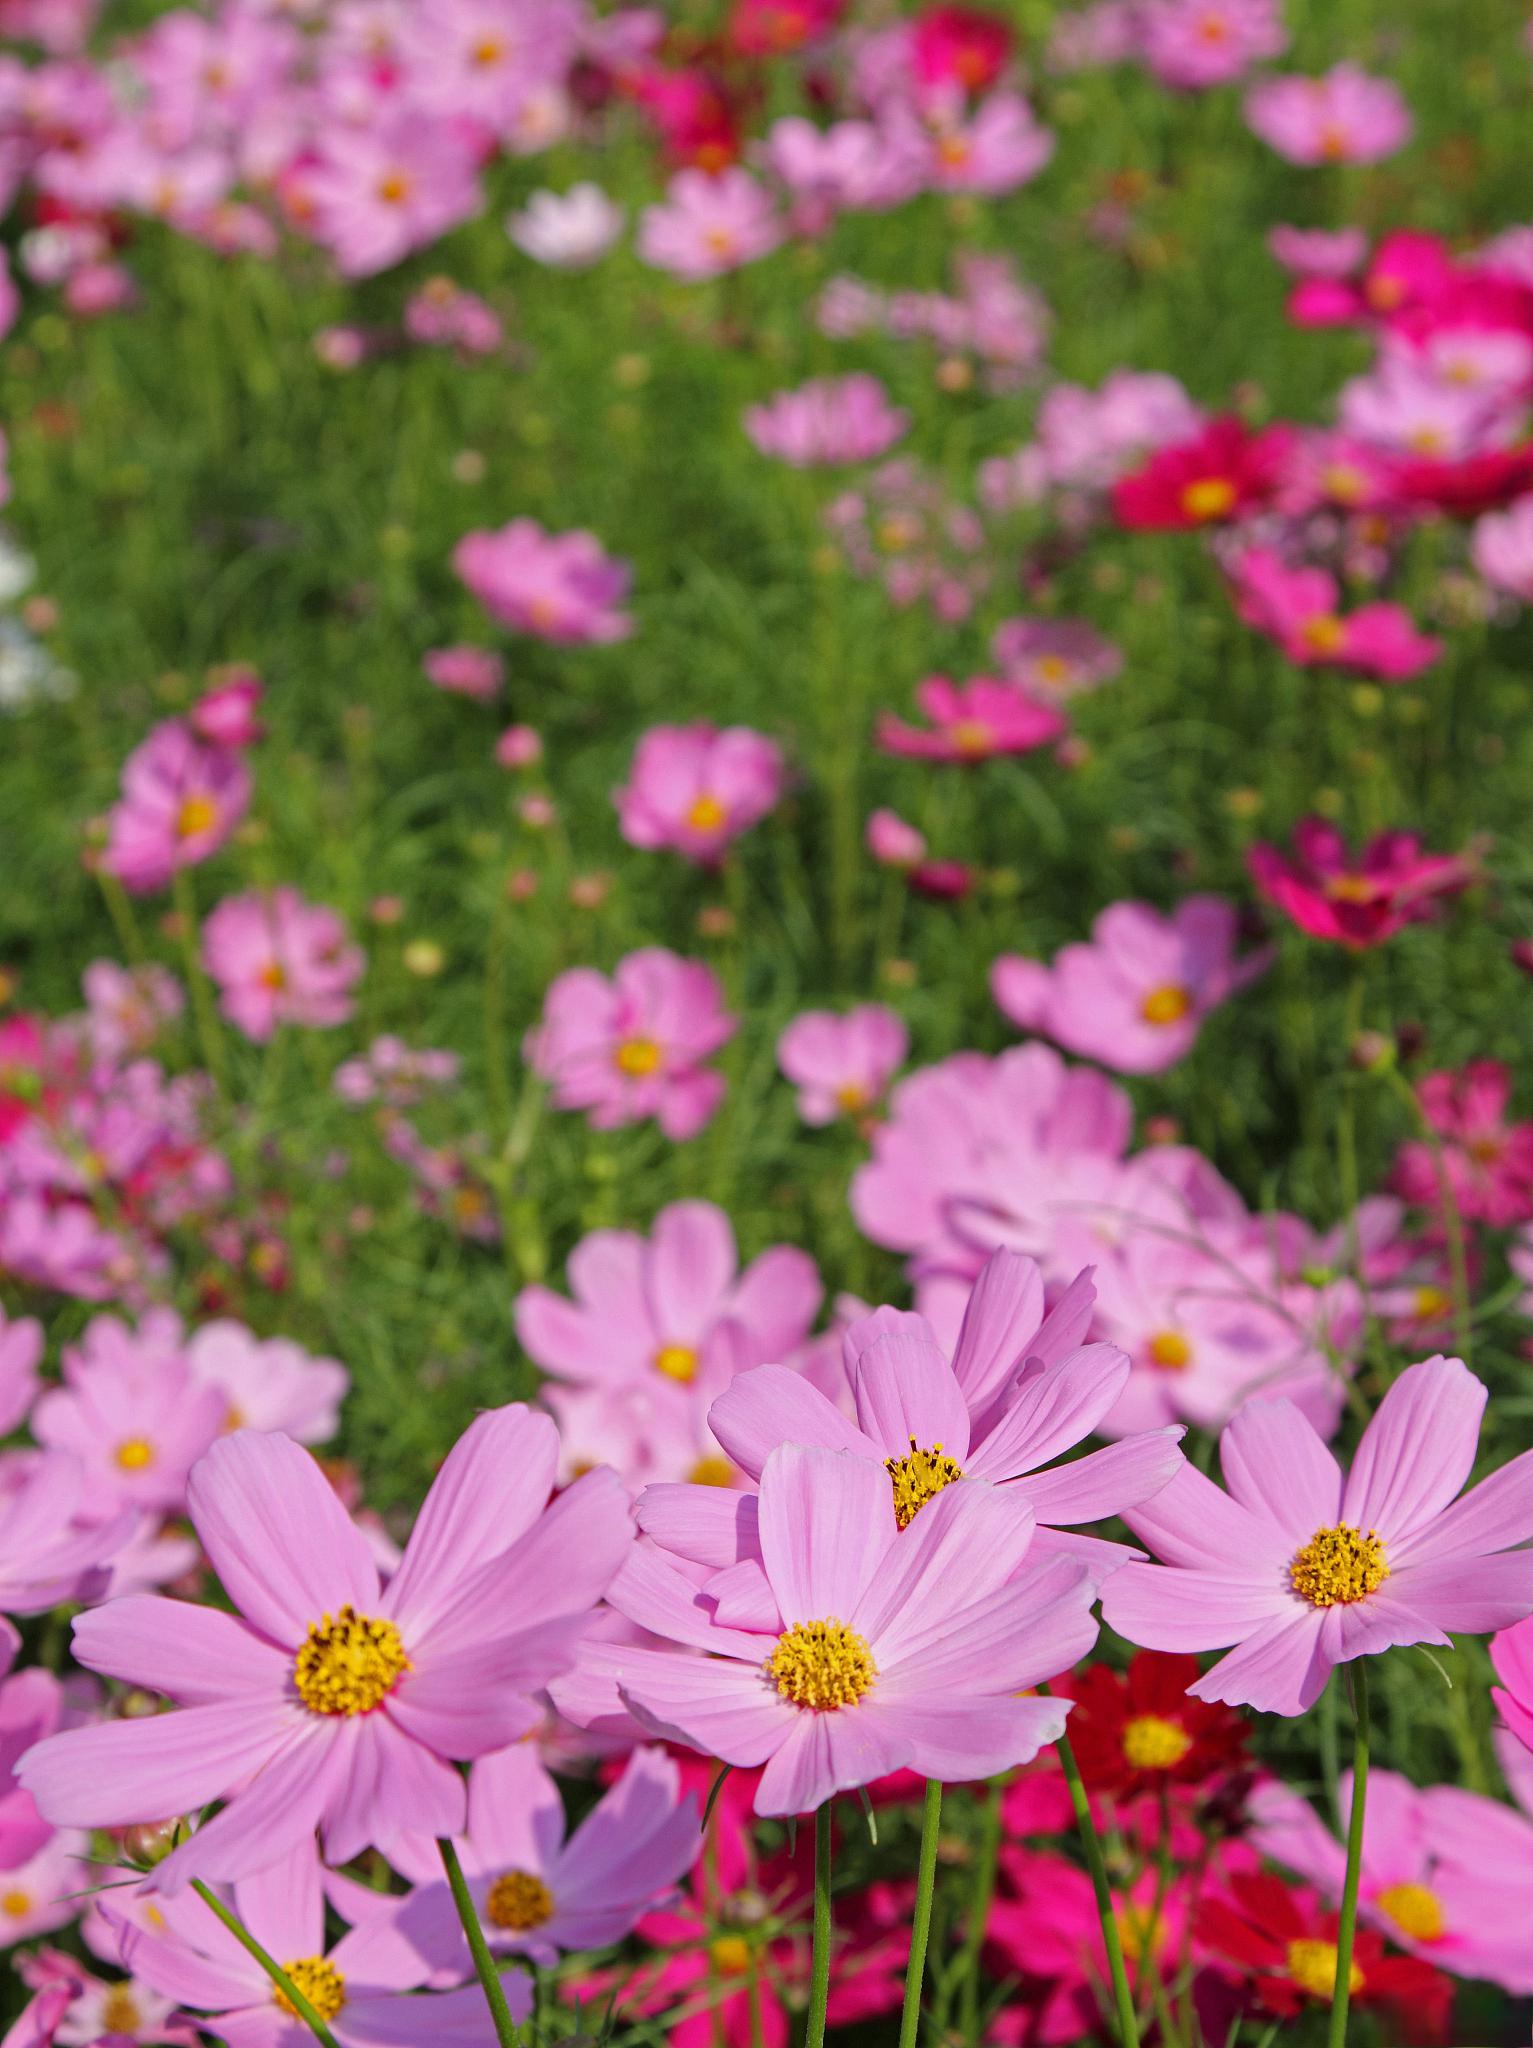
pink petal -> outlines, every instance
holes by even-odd
[[[1097,1426],[1119,1397],[1132,1369],[1128,1356],[1113,1346],[1094,1343],[1068,1354],[1053,1365],[1028,1364],[1014,1390],[999,1405],[1001,1413],[971,1461],[974,1474],[998,1480],[1025,1474],[1077,1444]]]
[[[659,1553],[634,1545],[608,1591],[608,1600],[615,1610],[651,1634],[677,1643],[759,1662],[771,1652],[772,1643],[735,1628],[719,1626],[714,1620],[714,1604],[708,1592],[698,1588]]]
[[[124,1682],[160,1692],[186,1705],[204,1704],[251,1692],[266,1693],[273,1701],[282,1694],[292,1663],[291,1655],[262,1638],[236,1616],[183,1601],[149,1596],[128,1596],[80,1614],[74,1623],[73,1650],[80,1664]]]
[[[860,1353],[854,1386],[857,1417],[862,1430],[890,1456],[900,1457],[913,1445],[928,1449],[939,1447],[961,1465],[969,1452],[969,1417],[965,1400],[947,1360],[933,1340],[906,1331],[882,1335]]]
[[[990,1254],[973,1285],[953,1356],[953,1370],[971,1412],[978,1416],[999,1393],[1026,1353],[1029,1343],[1037,1335],[1044,1316],[1044,1287],[1036,1262],[1022,1255],[1004,1250]]]
[[[1027,1500],[1040,1524],[1075,1525],[1101,1520],[1154,1498],[1170,1481],[1184,1461],[1178,1445],[1185,1432],[1179,1425],[1136,1435],[1044,1471],[1025,1473],[1011,1488]]]
[[[696,1346],[723,1308],[738,1265],[734,1234],[726,1215],[716,1205],[696,1200],[670,1204],[656,1217],[645,1262],[645,1287],[654,1326],[666,1343]]]
[[[776,1246],[757,1257],[743,1272],[731,1298],[731,1314],[744,1324],[769,1357],[777,1357],[800,1344],[812,1326],[824,1295],[824,1287],[813,1260],[805,1253],[791,1246]]]
[[[1291,1559],[1294,1546],[1283,1533],[1250,1513],[1193,1466],[1184,1462],[1165,1487],[1149,1501],[1126,1511],[1124,1519],[1133,1533],[1169,1565],[1197,1567],[1211,1574],[1229,1574],[1240,1580],[1269,1569],[1278,1575]]]
[[[470,1759],[520,1739],[539,1718],[536,1703],[528,1696],[574,1663],[589,1622],[584,1614],[550,1619],[527,1632],[496,1636],[448,1654],[435,1654],[429,1665],[402,1680],[382,1711],[415,1742],[440,1757]]]
[[[1519,1551],[1483,1557],[1444,1557],[1400,1567],[1367,1604],[1383,1601],[1427,1618],[1440,1629],[1451,1634],[1485,1634],[1512,1626],[1533,1614],[1533,1551]]]
[[[1192,1696],[1289,1716],[1308,1710],[1323,1690],[1334,1660],[1324,1650],[1322,1616],[1318,1611],[1293,1612],[1293,1603],[1285,1602],[1285,1611],[1269,1618],[1189,1689]],[[1109,1582],[1109,1591],[1127,1572],[1141,1568],[1130,1566]]]
[[[1092,1610],[1094,1583],[1088,1567],[1080,1560],[1057,1556],[947,1616],[931,1618],[923,1631],[904,1635],[895,1652],[879,1637],[872,1645],[881,1673],[876,1695],[880,1702],[927,1701],[947,1707],[963,1694],[1012,1694],[1059,1677],[1091,1649],[1099,1632]]]
[[[297,1730],[297,1712],[276,1698],[260,1707],[243,1697],[223,1703],[185,1708],[168,1715],[105,1722],[46,1738],[27,1753],[18,1767],[17,1779],[32,1795],[44,1817],[58,1826],[127,1826],[193,1810],[226,1795],[240,1781],[263,1768]]]
[[[1289,1401],[1280,1398],[1248,1402],[1226,1426],[1219,1440],[1219,1456],[1226,1485],[1237,1502],[1282,1532],[1296,1550],[1311,1539],[1319,1528],[1335,1525],[1340,1518],[1343,1481],[1340,1467],[1313,1427]]]
[[[974,1783],[1032,1760],[1047,1743],[1057,1740],[1065,1728],[1069,1707],[1064,1700],[993,1698],[934,1701],[886,1701],[880,1697],[874,1700],[871,1717],[876,1719],[911,1767],[925,1776],[951,1783]]]
[[[245,1926],[278,1959],[308,1957],[323,1954],[325,1909],[318,1856],[312,1838],[295,1850],[256,1874],[240,1879],[234,1887],[234,1908]]]
[[[485,2048],[492,2037],[483,1992],[477,1983],[460,1990],[407,1997],[393,1996],[348,1998],[342,2030],[347,2043],[360,2048]],[[503,1983],[512,2019],[520,2025],[531,2013],[533,1984],[524,1971],[503,1974]]]
[[[339,1785],[344,1769],[343,1747],[331,1726],[303,1729],[256,1774],[226,1807],[151,1873],[147,1888],[173,1894],[195,1876],[216,1883],[258,1871],[310,1839]],[[216,1710],[185,1709],[187,1715]]]
[[[796,1722],[763,1771],[755,1796],[755,1810],[762,1815],[791,1815],[815,1810],[836,1793],[866,1785],[902,1766],[905,1759],[889,1732],[874,1715],[853,1707],[822,1713],[792,1708]]]
[[[855,1451],[880,1462],[886,1454],[801,1375],[780,1364],[766,1364],[739,1374],[709,1408],[709,1426],[730,1460],[752,1478],[759,1479],[771,1452],[788,1442]]]
[[[1397,1543],[1443,1512],[1462,1490],[1473,1467],[1487,1389],[1461,1361],[1439,1356],[1406,1369],[1388,1390],[1362,1436],[1345,1490],[1343,1518],[1358,1528],[1376,1530],[1388,1543]]]
[[[764,1566],[786,1623],[852,1616],[898,1536],[889,1477],[882,1465],[852,1453],[787,1444],[774,1451],[763,1472],[759,1514]]]
[[[532,1745],[517,1745],[480,1759],[473,1767],[469,1780],[468,1835],[483,1867],[517,1868],[540,1874],[548,1872],[563,1846],[566,1829],[563,1802],[558,1788]]]
[[[1101,1590],[1102,1615],[1110,1627],[1140,1646],[1165,1651],[1200,1651],[1234,1644],[1256,1631],[1292,1617],[1294,1601],[1281,1584],[1252,1570],[1243,1558],[1247,1575],[1129,1563],[1113,1574]]]
[[[721,1626],[776,1636],[783,1631],[783,1621],[763,1567],[757,1559],[747,1559],[713,1575],[708,1584],[708,1596],[713,1601],[716,1620]]]
[[[460,1834],[466,1822],[466,1791],[461,1775],[397,1723],[396,1718],[382,1712],[360,1717],[352,1724],[358,1733],[349,1755],[350,1774],[331,1804],[324,1822],[327,1859],[337,1864],[349,1861],[372,1844],[386,1851],[394,1837],[417,1835],[440,1837]],[[468,1713],[479,1703],[469,1692],[462,1702]]]
[[[109,1897],[102,1901],[102,1913],[117,1932],[123,1966],[158,1993],[196,2011],[225,2012],[249,2004],[270,1993],[269,1983],[259,1965],[250,1959],[218,1961],[199,1955],[181,1940],[154,1931],[121,1913]],[[218,1925],[211,1908],[198,1902],[211,1928]]]
[[[1007,1582],[1027,1558],[1033,1534],[1033,1517],[1025,1501],[981,1482],[964,1480],[950,1484],[919,1510],[910,1526],[899,1536],[860,1602],[837,1612],[872,1643],[881,1669],[898,1659],[905,1645]]]
[[[1455,1557],[1481,1556],[1510,1548],[1533,1539],[1533,1452],[1525,1452],[1495,1471],[1428,1523],[1419,1526],[1413,1535],[1389,1545],[1389,1560],[1400,1567]]]
[[[764,1763],[788,1737],[802,1711],[776,1692],[758,1665],[694,1657],[677,1653],[634,1649],[615,1659],[620,1695],[638,1720],[654,1734],[740,1766],[755,1766]]]
[[[758,1496],[724,1488],[688,1483],[657,1483],[646,1488],[637,1505],[636,1518],[640,1530],[666,1551],[693,1562],[723,1568],[747,1558],[760,1560],[757,1520]]]

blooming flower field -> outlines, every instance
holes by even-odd
[[[1524,0],[1006,0],[984,7],[875,0],[0,0],[0,1732],[2,2048],[512,2048],[822,2048],[1494,2048],[1528,2039],[1533,1985],[1533,632],[1533,48]]]

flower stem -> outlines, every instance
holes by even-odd
[[[195,897],[189,870],[179,866],[172,876],[172,894],[189,995],[203,1061],[221,1095],[228,1096],[228,1076],[224,1043],[218,1020],[212,991],[199,951],[199,926]]]
[[[942,1798],[941,1781],[928,1778],[925,1794],[916,1891],[899,2042],[899,2048],[914,2048],[919,2033],[922,1993],[931,1921]]]
[[[1355,1725],[1353,1777],[1347,1846],[1347,1861],[1338,1927],[1336,1971],[1328,2036],[1328,2048],[1345,2048],[1363,1840],[1369,1756],[1369,1704],[1366,1660],[1358,1659],[1353,1668]]]
[[[1139,2048],[1139,2034],[1134,1999],[1128,1983],[1121,1942],[1113,1908],[1101,1843],[1091,1812],[1090,1805],[1068,1737],[1062,1734],[1057,1743],[1088,1865],[1106,1949],[1117,2015],[1117,2031],[1121,2048]]]
[[[981,1831],[962,1959],[959,2026],[962,2041],[972,2045],[977,2038],[981,1954],[994,1891],[1002,1825],[1003,1783],[999,1778],[992,1782],[981,1816]]]
[[[463,1926],[478,1977],[486,1997],[499,2048],[518,2048],[518,2029],[510,2012],[500,1974],[490,1950],[453,1842],[447,1838],[438,1838],[438,1847],[460,1920]]]
[[[236,1914],[202,1880],[192,1879],[192,1888],[265,1972],[273,1984],[325,2048],[338,2048],[338,2043],[325,2021],[283,1967],[274,1959],[245,1927]]]
[[[815,1832],[813,1938],[810,1993],[805,2048],[823,2048],[828,2000],[831,1933],[831,1802],[827,1799],[815,1812]]]

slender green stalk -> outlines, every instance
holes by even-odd
[[[212,990],[198,948],[199,926],[194,892],[189,869],[180,866],[172,877],[172,893],[190,999],[203,1061],[221,1094],[227,1095],[228,1076],[223,1037],[217,1019]]]
[[[1002,1826],[1003,1781],[993,1781],[981,1813],[981,1830],[961,1963],[959,2026],[962,2039],[971,2048],[977,2040],[981,1954],[994,1891]]]
[[[1115,1918],[1102,1848],[1082,1779],[1067,1736],[1061,1735],[1057,1743],[1088,1865],[1104,1939],[1116,2008],[1118,2038],[1122,2048],[1139,2048],[1139,2033],[1134,2000],[1129,1986],[1118,1927]]]
[[[826,2028],[832,1926],[831,1911],[831,1802],[827,1799],[815,1812],[815,1836],[813,1932],[810,1995],[804,2048],[823,2048]]]
[[[504,1986],[487,1941],[454,1845],[449,1838],[438,1838],[438,1847],[479,1979],[487,2000],[499,2048],[518,2048],[518,2030],[507,2003]]]
[[[202,1880],[192,1879],[192,1887],[240,1944],[263,1969],[273,1984],[325,2048],[340,2047],[325,2021],[283,1967],[262,1946],[227,1905]]]
[[[1328,2035],[1328,2048],[1345,2048],[1363,1840],[1369,1758],[1369,1704],[1366,1659],[1358,1659],[1353,1666],[1355,1719],[1353,1779],[1348,1833],[1346,1869],[1338,1929],[1336,1971]]]
[[[931,1921],[943,1789],[939,1780],[929,1779],[926,1784],[916,1891],[899,2042],[899,2048],[914,2048],[919,2034],[923,1984]]]

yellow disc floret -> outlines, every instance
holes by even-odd
[[[1443,1936],[1446,1918],[1438,1896],[1424,1885],[1406,1882],[1388,1888],[1379,1894],[1377,1904],[1407,1938],[1424,1943],[1435,1942]]]
[[[544,1925],[554,1914],[554,1900],[545,1882],[536,1874],[520,1870],[510,1870],[498,1877],[491,1886],[486,1898],[485,1915],[493,1926],[511,1932],[525,1932]]]
[[[886,1467],[892,1479],[897,1524],[901,1530],[907,1528],[921,1508],[947,1486],[962,1477],[962,1469],[954,1459],[944,1454],[940,1442],[923,1449],[912,1437],[907,1455],[886,1459]]]
[[[696,1376],[699,1366],[698,1354],[692,1347],[674,1344],[666,1344],[657,1351],[653,1361],[655,1369],[664,1377],[681,1384],[690,1383]]]
[[[1170,1770],[1181,1762],[1192,1746],[1192,1738],[1186,1729],[1177,1722],[1152,1714],[1131,1718],[1123,1725],[1122,1748],[1126,1762],[1136,1770]]]
[[[393,1621],[358,1615],[349,1603],[333,1617],[327,1613],[311,1627],[295,1658],[294,1683],[302,1701],[313,1713],[350,1716],[369,1712],[377,1707],[411,1665],[398,1630]]]
[[[1169,1371],[1180,1371],[1186,1369],[1192,1361],[1192,1348],[1187,1338],[1177,1331],[1165,1330],[1155,1334],[1149,1341],[1148,1350],[1150,1361],[1158,1368]]]
[[[1302,1938],[1290,1942],[1287,1951],[1287,1972],[1292,1982],[1309,1996],[1329,2002],[1334,1993],[1338,1956],[1336,1943],[1314,1938]],[[1354,1962],[1350,1974],[1350,1995],[1356,1996],[1364,1982],[1362,1972]]]
[[[1144,1022],[1157,1026],[1169,1026],[1181,1021],[1191,1011],[1193,999],[1190,991],[1181,984],[1169,983],[1152,989],[1141,1002],[1141,1016]]]
[[[716,796],[706,792],[699,795],[691,804],[686,814],[686,823],[693,830],[706,833],[719,831],[726,823],[728,816],[725,806]]]
[[[1355,1604],[1374,1592],[1390,1575],[1384,1545],[1372,1530],[1364,1532],[1351,1525],[1343,1523],[1320,1528],[1292,1559],[1288,1572],[1293,1591],[1313,1606],[1324,1608],[1340,1604]]]
[[[651,1039],[639,1037],[622,1041],[615,1050],[614,1060],[619,1072],[630,1078],[645,1078],[654,1074],[660,1067],[663,1055],[660,1046]]]
[[[763,1668],[781,1696],[801,1707],[824,1712],[857,1703],[871,1687],[878,1675],[866,1640],[837,1619],[797,1623],[784,1632]]]
[[[153,1464],[155,1455],[153,1446],[148,1440],[141,1437],[135,1437],[126,1440],[117,1447],[115,1460],[120,1469],[130,1472],[143,1470]]]
[[[346,2002],[345,1980],[330,1962],[320,1956],[286,1962],[283,1967],[291,1981],[322,2019],[327,2020],[337,2017]],[[297,2007],[280,1988],[273,1988],[273,2002],[283,2011],[295,2018],[300,2017]]]

